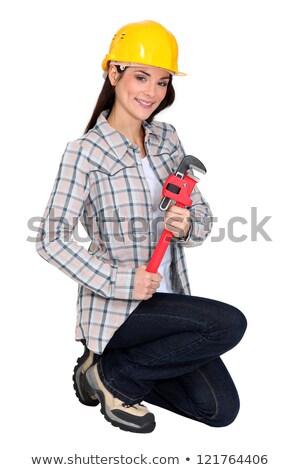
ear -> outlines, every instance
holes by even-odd
[[[115,65],[111,65],[110,67],[109,65],[108,75],[111,85],[114,86],[117,84],[119,77],[120,74],[119,73]]]

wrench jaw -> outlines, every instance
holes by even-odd
[[[206,169],[204,165],[200,160],[195,157],[191,155],[186,155],[181,161],[178,168],[177,169],[176,174],[179,173],[185,175],[187,171],[191,168],[204,174],[206,173]]]
[[[201,173],[204,174],[206,173],[206,169],[202,162],[195,157],[190,155],[186,155],[182,160],[175,174],[176,177],[183,179],[187,176],[192,179],[197,183],[201,180],[192,172],[192,169]],[[166,211],[169,207],[173,199],[168,197],[164,195],[159,205],[159,210]],[[176,185],[173,189],[174,194],[178,194],[180,190],[179,186],[176,192]]]
[[[190,165],[189,170],[192,169],[203,174],[206,174],[206,169],[200,168],[194,165]]]
[[[197,184],[200,180],[200,178],[198,177],[193,173],[189,170],[188,170],[186,174],[191,178],[195,180]],[[195,169],[198,171],[199,171],[199,169]]]

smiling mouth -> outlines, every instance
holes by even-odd
[[[147,109],[151,108],[154,103],[152,102],[147,101],[136,98],[136,100],[141,107],[142,105],[142,107]]]

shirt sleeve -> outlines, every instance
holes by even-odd
[[[89,194],[89,164],[88,159],[84,154],[79,141],[75,141],[68,144],[62,158],[57,176],[41,223],[39,235],[36,244],[36,249],[40,256],[80,284],[88,288],[97,294],[109,298],[115,298],[133,300],[134,279],[135,269],[121,267],[114,263],[105,261],[91,254],[73,239],[73,232],[84,209],[85,202]]]
[[[211,232],[213,217],[210,207],[208,203],[201,193],[196,184],[190,196],[193,202],[190,208],[191,226],[188,234],[186,238],[179,238],[173,237],[173,240],[177,243],[185,247],[192,247],[201,245]],[[182,144],[177,134],[176,129],[172,126],[177,148],[177,167],[185,155],[185,153]]]

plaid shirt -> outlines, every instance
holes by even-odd
[[[100,115],[94,128],[80,138],[68,144],[62,158],[56,180],[45,211],[36,248],[39,254],[78,283],[76,340],[85,339],[90,350],[100,354],[116,330],[121,325],[141,301],[133,300],[135,269],[142,264],[147,264],[157,243],[152,222],[152,204],[150,192],[143,170],[139,148],[110,126],[106,119],[107,111]],[[170,271],[172,288],[175,293],[190,294],[186,263],[183,248],[200,245],[210,232],[211,213],[207,203],[196,186],[192,194],[193,205],[190,210],[192,223],[189,235],[185,240],[173,238],[171,244],[172,261]],[[178,167],[184,152],[174,127],[169,124],[158,122],[149,123],[144,122],[146,151],[151,165],[161,184]],[[72,235],[79,219],[92,242],[88,250],[76,242]]]

